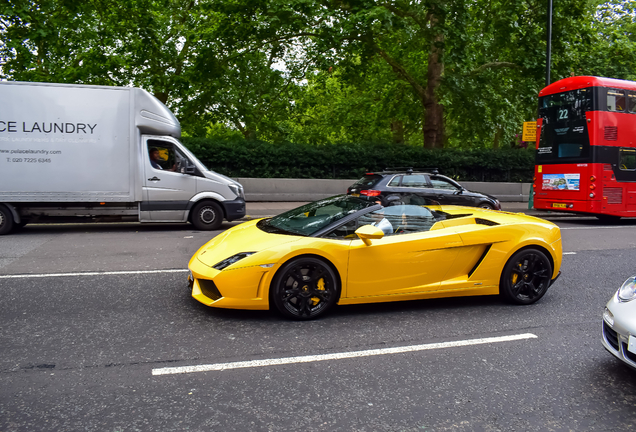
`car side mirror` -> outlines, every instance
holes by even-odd
[[[380,239],[384,237],[384,232],[380,229],[372,225],[364,225],[356,230],[355,233],[365,244],[365,245],[369,246],[372,244],[371,241],[373,239]]]

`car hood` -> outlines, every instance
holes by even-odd
[[[466,193],[470,194],[470,196],[480,197],[484,196],[495,201],[499,201],[498,198],[492,195],[486,193],[475,191],[469,190],[465,190],[464,193],[465,195]]]
[[[207,266],[211,267],[223,260],[242,252],[259,252],[264,251],[272,247],[297,241],[303,237],[298,236],[267,233],[256,227],[256,223],[260,220],[253,220],[234,227],[215,237],[199,249],[196,255],[198,260]]]

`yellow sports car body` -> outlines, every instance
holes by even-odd
[[[560,273],[562,250],[560,229],[550,222],[525,215],[467,207],[410,204],[401,201],[386,207],[372,198],[342,195],[314,202],[274,217],[245,222],[218,235],[199,249],[189,262],[189,282],[194,298],[205,305],[222,308],[249,309],[275,308],[285,316],[296,319],[313,319],[323,314],[336,304],[351,304],[449,297],[501,294],[508,301],[519,304],[530,304],[540,299]]]

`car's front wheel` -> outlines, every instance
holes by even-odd
[[[314,319],[325,314],[337,302],[340,291],[339,281],[333,269],[326,263],[318,258],[308,257],[301,257],[292,260],[283,265],[277,274],[270,288],[270,301],[280,313],[289,318],[300,320]]]
[[[511,303],[527,305],[538,301],[546,292],[550,284],[552,273],[552,266],[549,259],[542,251],[533,248],[529,248],[518,251],[508,261],[503,270],[500,282],[500,292],[503,297]]]

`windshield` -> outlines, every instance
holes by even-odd
[[[589,155],[589,138],[586,117],[586,112],[593,110],[593,87],[546,96],[539,99],[539,115],[543,120],[540,137],[539,147],[537,151],[537,163],[559,162],[565,159],[569,161],[585,161]]]
[[[376,205],[375,200],[364,197],[355,197],[348,195],[340,195],[314,202],[291,210],[269,219],[261,220],[257,225],[262,231],[273,233],[309,236],[328,225],[360,210]]]
[[[199,160],[182,142],[178,141],[182,151],[184,152],[191,161],[194,161],[202,166],[205,170],[210,171],[208,167]]]

